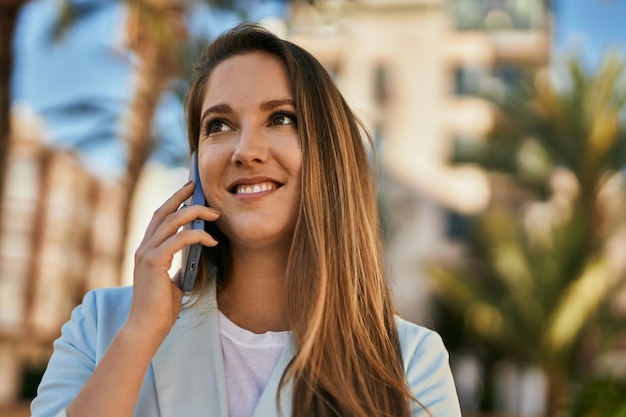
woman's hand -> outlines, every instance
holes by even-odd
[[[188,183],[170,197],[154,214],[148,226],[144,237],[135,254],[134,281],[134,292],[131,310],[127,325],[147,336],[152,335],[157,338],[164,339],[176,320],[180,311],[183,293],[179,287],[180,271],[173,278],[168,275],[174,255],[188,245],[199,243],[205,246],[215,246],[218,242],[204,230],[180,230],[182,226],[198,218],[208,221],[215,221],[219,216],[218,212],[208,207],[196,205],[179,209],[180,205],[193,193],[194,183]]]
[[[209,247],[218,244],[205,230],[179,230],[185,224],[199,218],[213,222],[220,216],[215,210],[202,206],[193,206],[178,210],[183,201],[191,195],[194,185],[190,183],[182,187],[156,211],[146,231],[144,238],[135,254],[134,287],[132,306],[127,323],[116,335],[99,363],[66,412],[70,417],[128,416],[132,415],[146,372],[153,356],[175,322],[180,310],[183,292],[168,274],[174,254],[187,245],[199,243]]]

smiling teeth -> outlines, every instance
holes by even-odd
[[[249,194],[262,192],[276,189],[277,188],[275,184],[265,183],[260,184],[256,184],[252,186],[239,186],[236,190],[236,194]]]

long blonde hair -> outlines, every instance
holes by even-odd
[[[383,253],[373,180],[364,139],[369,139],[327,72],[308,52],[290,42],[280,39],[257,25],[243,24],[224,34],[214,41],[196,67],[196,72],[186,101],[190,148],[197,149],[200,132],[200,112],[208,77],[217,65],[230,57],[256,51],[263,51],[277,57],[285,66],[294,98],[303,163],[301,178],[302,196],[286,273],[285,298],[286,312],[298,351],[281,379],[281,387],[292,381],[292,416],[409,416],[411,395],[407,386],[392,303],[384,272]],[[205,280],[214,278],[219,286],[228,276],[228,245],[221,244],[215,249],[206,251],[207,272]]]

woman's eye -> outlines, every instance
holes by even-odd
[[[205,135],[209,136],[210,135],[219,133],[224,132],[230,130],[230,126],[228,124],[221,120],[210,120],[206,123],[205,128]]]
[[[280,113],[272,116],[271,120],[271,124],[274,125],[296,125],[296,119],[295,115],[288,113]]]

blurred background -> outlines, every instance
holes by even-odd
[[[242,21],[256,21],[311,51],[334,75],[345,96],[371,132],[376,144],[379,201],[386,244],[389,277],[399,312],[407,318],[437,330],[447,344],[464,416],[626,416],[626,228],[624,166],[626,162],[625,0],[62,0],[0,0],[0,417],[29,415],[27,410],[61,327],[88,289],[132,284],[132,255],[154,210],[187,179],[188,159],[182,103],[194,60],[217,34]]]

